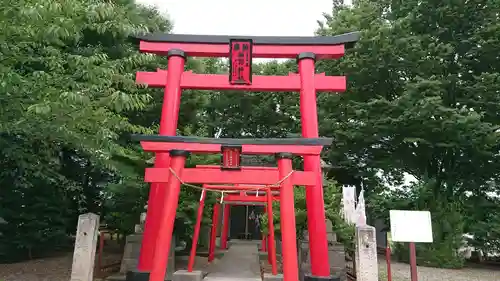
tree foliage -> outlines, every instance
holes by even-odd
[[[67,233],[73,232],[78,214],[82,212],[104,212],[106,199],[119,197],[121,204],[127,204],[120,192],[114,192],[113,185],[132,190],[127,196],[145,193],[137,189],[144,187],[137,172],[137,162],[142,156],[123,137],[133,132],[150,132],[150,124],[132,123],[127,114],[146,110],[152,102],[151,92],[135,87],[134,74],[136,68],[148,68],[162,62],[155,57],[138,53],[129,36],[135,33],[170,29],[170,24],[154,10],[138,6],[131,1],[49,1],[20,1],[2,0],[1,34],[0,95],[0,138],[3,169],[0,178],[3,187],[0,191],[1,215],[7,223],[1,226],[0,247],[0,259],[16,259],[43,254],[66,241]],[[130,202],[128,209],[138,203]]]
[[[449,243],[444,254],[452,262],[462,233],[467,232],[498,241],[497,230],[487,230],[477,222],[492,219],[477,211],[480,207],[472,207],[471,202],[496,202],[492,195],[498,191],[499,145],[499,77],[500,57],[493,50],[500,46],[498,34],[500,1],[469,1],[410,1],[400,2],[359,0],[351,6],[337,5],[331,15],[327,15],[318,32],[321,36],[356,30],[362,31],[360,43],[342,60],[321,63],[321,69],[331,75],[345,73],[350,78],[347,92],[341,95],[320,97],[323,106],[320,112],[322,134],[335,136],[336,141],[328,156],[331,162],[344,166],[365,176],[380,171],[392,186],[401,184],[404,173],[414,176],[420,184],[400,193],[394,193],[389,203],[380,197],[370,198],[371,207],[380,211],[379,215],[387,218],[389,209],[428,209],[434,213],[436,243],[432,245],[435,254],[439,243]],[[451,220],[452,216],[459,220],[447,231],[442,231],[437,225]],[[443,265],[442,261],[433,261],[434,265]],[[336,105],[337,110],[326,110]]]

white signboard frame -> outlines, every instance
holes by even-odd
[[[392,241],[397,242],[431,243],[433,242],[432,226],[431,215],[429,211],[417,211],[395,210],[390,210],[390,217],[391,235]]]

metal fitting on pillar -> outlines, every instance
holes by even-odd
[[[275,156],[276,159],[291,159],[293,158],[293,154],[291,153],[286,152],[282,152],[280,153],[276,153]]]
[[[304,52],[299,54],[298,54],[296,58],[297,62],[303,59],[311,59],[315,61],[316,61],[316,55],[314,53],[310,52]]]
[[[167,58],[169,58],[173,56],[181,57],[185,59],[186,59],[186,55],[184,51],[179,49],[172,49],[167,52]]]
[[[181,150],[173,150],[169,151],[169,153],[171,157],[180,156],[188,157],[190,154],[190,152],[189,151]]]

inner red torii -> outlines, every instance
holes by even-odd
[[[262,205],[267,205],[268,224],[269,240],[262,236],[262,251],[269,249],[268,260],[272,267],[272,273],[277,275],[277,268],[275,244],[272,205],[272,201],[279,201],[280,197],[276,195],[280,187],[269,187],[258,185],[253,186],[249,185],[244,186],[238,185],[213,185],[205,184],[202,193],[200,200],[194,232],[192,246],[188,266],[188,271],[192,272],[193,270],[202,216],[205,203],[205,191],[219,191],[223,194],[220,198],[220,203],[216,203],[213,210],[212,225],[210,240],[209,255],[209,262],[214,260],[216,240],[216,231],[219,217],[220,205],[224,203],[221,241],[220,245],[221,249],[227,249],[230,209],[231,205],[246,205],[250,203],[256,203]],[[225,196],[223,192],[230,192],[235,191],[238,193],[231,193]],[[209,166],[212,168],[216,168],[220,169],[221,166]],[[252,191],[256,194],[248,194],[247,191]],[[262,167],[252,167],[259,169]],[[196,165],[199,167],[204,165]]]
[[[319,153],[324,144],[318,137],[318,127],[316,101],[316,91],[331,92],[345,91],[347,79],[343,76],[327,76],[322,73],[316,75],[314,63],[318,59],[339,59],[358,39],[360,35],[355,32],[335,36],[313,37],[255,37],[155,34],[138,37],[141,51],[161,55],[168,55],[168,71],[159,69],[154,72],[138,72],[136,79],[138,83],[164,88],[164,99],[160,121],[159,136],[148,136],[141,139],[141,144],[145,150],[156,153],[154,168],[147,168],[145,180],[152,183],[149,196],[146,222],[138,269],[146,273],[151,272],[150,281],[160,281],[158,257],[162,255],[157,249],[164,249],[168,240],[161,226],[170,225],[175,217],[171,200],[179,181],[204,184],[270,185],[280,180],[291,161],[279,159],[277,170],[269,169],[253,169],[247,166],[232,170],[216,169],[212,167],[182,168],[182,175],[172,176],[183,163],[179,154],[184,151],[195,153],[220,153],[229,145],[240,146],[239,154],[294,154],[304,157],[304,171],[296,171],[279,186],[281,203],[289,208],[289,190],[284,192],[283,186],[306,185],[306,196],[312,276],[322,279],[331,279],[328,257],[328,251]],[[306,140],[320,142],[315,144],[301,145],[301,140],[280,139],[276,140],[232,140],[225,144],[219,140],[184,137],[174,137],[176,133],[181,93],[181,89],[216,90],[277,91],[299,91],[302,131],[302,135]],[[252,57],[259,58],[296,58],[298,63],[298,73],[291,73],[285,76],[253,76],[251,70]],[[229,57],[230,65],[230,75],[196,74],[184,70],[186,56],[215,57]],[[288,263],[284,261],[285,281],[297,281],[297,268],[290,267],[290,258]],[[170,140],[163,137],[171,136]]]
[[[271,187],[279,186],[279,194],[282,240],[283,245],[282,254],[284,280],[289,281],[298,281],[298,268],[295,221],[294,196],[293,185],[310,185],[315,183],[317,171],[293,171],[292,166],[292,156],[319,155],[323,146],[331,144],[331,139],[324,138],[308,139],[303,138],[295,139],[262,139],[258,140],[250,139],[218,139],[198,138],[198,146],[183,146],[188,142],[194,143],[194,139],[187,137],[152,136],[134,136],[140,140],[144,150],[159,153],[164,149],[171,149],[169,153],[171,158],[169,168],[146,168],[146,181],[157,183],[166,183],[167,194],[164,198],[164,205],[159,226],[159,233],[156,243],[154,258],[149,280],[154,281],[163,280],[166,270],[165,265],[168,259],[168,252],[163,249],[170,249],[174,223],[181,184],[216,182],[220,184],[232,184],[265,185],[269,188],[256,187],[254,191],[262,190],[267,195],[265,201],[258,196],[236,195],[228,195],[228,200],[241,203],[251,202],[266,202],[269,217],[272,218],[272,203],[274,196]],[[221,147],[227,144],[233,146],[240,145],[243,152],[246,146],[251,146],[254,154],[275,154],[278,166],[276,169],[269,168],[265,169],[238,167],[237,172],[233,169],[216,169],[209,167],[184,168],[186,157],[192,152],[202,153],[217,152],[214,148]],[[188,269],[192,271],[205,195],[205,190],[216,189],[206,184],[200,202]],[[270,218],[269,244],[270,258],[274,275],[276,272],[276,262],[273,225]],[[215,251],[215,236],[216,224],[212,224],[209,261],[213,260]],[[217,220],[220,204],[215,204],[214,209],[214,221]],[[290,147],[294,147],[295,154],[283,151]],[[151,142],[158,142],[164,145],[152,145]],[[179,147],[184,147],[185,150],[175,149]],[[205,147],[204,152],[198,147]]]

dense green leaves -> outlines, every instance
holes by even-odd
[[[134,70],[162,63],[156,57],[139,53],[128,37],[134,33],[170,29],[170,24],[155,11],[129,3],[115,3],[111,1],[18,1],[2,0],[0,46],[1,59],[0,68],[0,134],[2,166],[0,195],[2,208],[0,214],[9,224],[1,226],[0,259],[14,259],[43,254],[58,247],[74,229],[78,213],[89,211],[99,213],[108,208],[119,212],[120,206],[104,206],[103,202],[110,197],[127,204],[119,191],[115,194],[109,183],[138,189],[143,186],[133,160],[142,156],[119,138],[124,134],[148,131],[149,124],[131,123],[124,112],[144,111],[153,99],[147,92],[136,87],[134,81]],[[136,196],[127,209],[141,203]],[[127,157],[129,161],[116,161],[117,157]]]
[[[389,185],[399,185],[402,173],[415,177],[420,183],[403,192],[396,191],[379,197],[371,197],[369,204],[382,217],[387,217],[389,208],[428,209],[433,212],[436,225],[455,216],[475,219],[458,218],[452,231],[445,235],[439,227],[435,227],[436,243],[431,248],[434,254],[440,252],[441,260],[431,260],[434,265],[460,266],[460,262],[455,261],[455,252],[460,245],[462,233],[469,232],[481,240],[484,235],[491,241],[500,239],[495,229],[484,230],[476,221],[487,219],[476,210],[484,206],[470,206],[472,198],[477,202],[499,202],[492,195],[498,193],[499,145],[499,86],[499,56],[490,49],[500,47],[499,37],[491,32],[499,28],[500,1],[469,1],[407,1],[399,3],[388,1],[355,1],[353,7],[337,6],[317,33],[325,35],[354,30],[362,31],[361,41],[340,61],[322,63],[320,67],[329,74],[347,73],[350,83],[348,91],[340,96],[321,96],[321,104],[328,105],[320,111],[322,134],[335,136],[337,141],[329,152],[330,161],[366,177],[373,177],[374,170],[388,178]],[[448,257],[448,262],[442,262],[443,255]],[[453,209],[447,208],[449,204],[457,205]],[[369,190],[378,186],[366,185]],[[335,105],[338,110],[327,110]],[[425,186],[424,193],[418,186]]]

